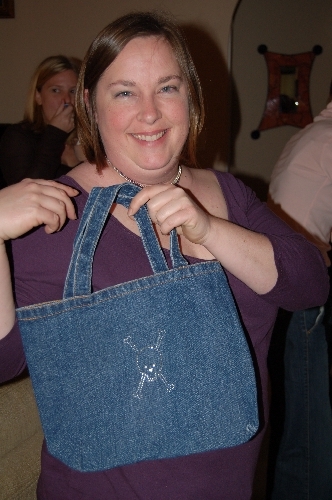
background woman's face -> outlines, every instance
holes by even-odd
[[[188,92],[178,63],[169,44],[163,39],[151,36],[135,38],[129,42],[103,74],[98,82],[96,96],[96,118],[103,143],[109,159],[119,169],[136,178],[138,172],[137,168],[150,171],[162,169],[166,172],[173,168],[177,162],[188,134],[189,126]]]
[[[43,115],[45,123],[49,123],[52,118],[60,107],[63,107],[65,103],[74,105],[75,94],[77,82],[77,74],[72,70],[66,70],[51,77],[42,87],[40,91],[37,90],[35,98],[38,105],[42,106]]]

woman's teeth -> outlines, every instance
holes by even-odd
[[[134,137],[140,140],[151,142],[155,141],[161,138],[166,132],[167,131],[162,131],[157,134],[151,135],[145,135],[137,134],[133,134]]]

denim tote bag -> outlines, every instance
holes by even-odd
[[[136,216],[143,244],[153,272],[151,276],[134,280],[91,293],[92,263],[95,250],[113,201],[128,207],[132,198],[140,189],[126,183],[104,188],[93,188],[82,215],[65,284],[63,299],[16,309],[24,347],[48,449],[51,454],[72,468],[81,471],[98,471],[145,460],[175,457],[238,445],[247,441],[256,433],[259,425],[255,373],[250,351],[225,274],[219,262],[209,260],[190,266],[180,253],[176,231],[172,230],[170,248],[173,267],[169,269],[150,220],[146,206],[141,207]]]

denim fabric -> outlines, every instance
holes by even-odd
[[[214,260],[189,266],[180,252],[175,230],[171,236],[171,253],[173,268],[169,269],[151,224],[146,207],[141,208],[136,218],[144,246],[153,270],[153,275],[91,293],[92,259],[98,240],[114,199],[127,207],[138,189],[129,183],[105,188],[94,188],[89,196],[76,237],[62,300],[17,309],[23,343],[49,452],[69,466],[80,471],[97,471],[144,460],[179,456],[237,445],[250,439],[259,429],[255,374],[250,351],[225,274],[220,264]]]
[[[324,309],[318,307],[293,313],[287,332],[284,357],[285,375],[285,420],[282,438],[277,458],[272,496],[272,500],[332,500],[332,417],[329,396],[329,389],[327,345],[324,326],[322,322]]]

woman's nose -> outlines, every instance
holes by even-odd
[[[161,112],[158,105],[157,100],[154,95],[153,96],[145,97],[140,100],[140,108],[137,117],[139,121],[143,121],[149,124],[152,124],[161,117]]]
[[[66,91],[63,97],[66,104],[71,104],[73,105],[75,101],[75,95],[70,91],[67,92]]]

